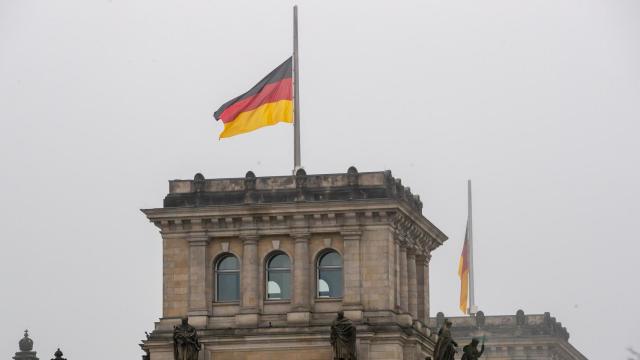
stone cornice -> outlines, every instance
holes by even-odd
[[[290,233],[292,228],[305,232],[312,228],[314,233],[342,231],[348,226],[392,226],[412,240],[411,246],[419,247],[424,251],[431,251],[448,239],[446,236],[425,218],[391,199],[380,199],[376,200],[314,203],[260,204],[183,208],[170,208],[148,209],[142,211],[165,235],[198,231],[208,231],[212,237],[235,236],[240,230],[253,230],[264,235]]]

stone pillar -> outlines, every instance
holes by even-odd
[[[241,272],[241,301],[240,314],[236,316],[236,325],[239,327],[257,327],[258,321],[258,311],[260,294],[259,283],[259,265],[257,244],[259,237],[256,235],[244,235],[240,237],[243,244],[243,248]]]
[[[309,248],[309,242],[310,234],[306,233],[300,233],[298,234],[292,234],[295,243],[294,248],[293,271],[293,295],[292,299],[293,311],[287,314],[287,320],[290,325],[308,325],[311,317],[310,310],[310,286],[309,281],[310,277],[309,272],[310,267]]]
[[[210,278],[206,259],[207,247],[209,243],[209,238],[207,234],[203,232],[191,233],[188,239],[189,243],[189,309],[188,313],[189,323],[198,328],[205,328],[207,323],[209,312],[210,298],[208,282]]]
[[[357,322],[362,319],[362,313],[361,290],[362,292],[361,276],[360,245],[362,232],[355,227],[354,229],[346,229],[341,232],[343,240],[343,270],[344,284],[343,305],[346,317]]]
[[[428,290],[429,292],[428,283],[428,263],[427,256],[423,255],[416,255],[416,268],[418,295],[418,319],[424,323],[424,324],[428,324],[429,316],[429,299]]]
[[[400,310],[401,306],[401,295],[400,272],[400,244],[398,240],[394,238],[394,274],[395,282],[394,286],[395,298],[395,303],[394,303],[396,310]]]
[[[418,287],[416,269],[416,257],[414,249],[408,249],[407,254],[407,264],[408,286],[408,310],[412,317],[412,318],[417,319],[418,317]]]
[[[401,312],[408,312],[408,300],[409,296],[408,275],[407,252],[406,244],[401,243],[400,246],[400,308]]]
[[[430,279],[429,270],[431,255],[427,254],[424,260],[424,266],[421,268],[423,272],[424,282],[424,290],[421,292],[424,296],[423,302],[424,310],[424,314],[423,321],[427,325],[430,318]]]

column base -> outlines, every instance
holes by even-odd
[[[310,323],[311,317],[311,313],[307,311],[303,311],[305,312],[291,312],[287,313],[287,324],[291,326],[308,326]]]

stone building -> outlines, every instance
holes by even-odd
[[[32,339],[29,336],[28,330],[25,330],[23,338],[20,339],[19,344],[19,351],[15,353],[13,359],[18,360],[38,360],[36,353],[33,349],[34,344]]]
[[[518,310],[515,315],[501,316],[485,316],[481,310],[475,316],[453,317],[448,318],[452,323],[452,335],[461,347],[469,343],[473,337],[480,339],[485,337],[487,342],[482,359],[493,360],[584,360],[588,359],[569,343],[569,334],[566,328],[548,313],[532,315],[525,315],[524,311]],[[429,325],[435,334],[445,321],[444,313],[439,312],[435,318],[430,319]]]
[[[12,358],[15,360],[40,360],[36,355],[37,354],[34,350],[34,342],[29,336],[28,330],[25,330],[23,338],[20,339],[19,344],[19,350]],[[63,354],[59,347],[54,354],[54,360],[68,360],[63,358]]]
[[[141,346],[152,360],[173,360],[172,331],[184,316],[197,328],[203,348],[201,360],[290,359],[332,359],[328,327],[340,309],[357,326],[359,360],[404,359],[418,360],[430,356],[435,340],[427,326],[429,318],[429,262],[432,252],[448,238],[422,215],[422,204],[419,197],[415,195],[388,171],[360,173],[352,166],[345,174],[308,175],[301,169],[293,176],[257,177],[249,171],[244,178],[206,179],[198,173],[193,180],[174,180],[169,182],[169,191],[162,208],[142,210],[148,219],[160,229],[163,246],[163,316]]]

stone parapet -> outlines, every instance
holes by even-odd
[[[244,178],[206,179],[200,174],[196,174],[193,180],[170,180],[169,185],[169,193],[164,200],[164,207],[185,207],[227,205],[253,203],[281,203],[305,201],[337,201],[367,199],[393,199],[401,201],[414,210],[421,212],[423,204],[418,195],[413,195],[409,187],[403,186],[401,180],[393,177],[390,171],[359,173],[355,167],[350,167],[347,173],[307,175],[304,170],[300,170],[293,176],[281,176],[257,177],[250,170]]]
[[[486,338],[487,344],[487,357],[491,359],[498,359],[525,358],[529,359],[586,360],[584,356],[568,342],[569,338],[569,333],[565,327],[547,312],[543,314],[533,314],[525,315],[524,311],[518,310],[515,315],[486,316],[481,310],[475,316],[447,317],[440,311],[435,317],[429,319],[428,325],[434,333],[438,331],[446,319],[452,322],[452,336],[461,346],[467,344],[473,338]]]

